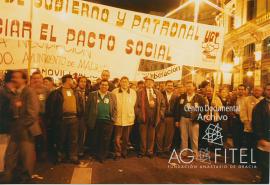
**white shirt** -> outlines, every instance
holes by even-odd
[[[187,101],[190,102],[193,98],[195,95],[195,93],[191,94],[193,95],[188,95],[187,93]]]
[[[173,93],[171,92],[172,93],[168,93],[166,90],[166,95],[168,103],[169,102],[171,98]]]
[[[101,93],[103,92],[99,91],[99,95],[100,95],[102,99],[106,96],[104,95],[107,95],[107,91],[106,93]]]
[[[154,94],[153,88],[148,89],[147,87],[147,93],[148,101],[150,101],[150,93],[152,93],[152,96],[156,96]]]

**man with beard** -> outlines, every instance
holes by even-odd
[[[23,71],[17,70],[12,73],[12,81],[15,85],[16,93],[16,97],[13,98],[11,103],[12,113],[12,121],[10,125],[10,131],[11,139],[7,155],[13,155],[14,157],[12,160],[12,162],[16,167],[14,171],[14,182],[21,183],[29,183],[34,170],[36,155],[35,150],[34,137],[41,134],[41,131],[38,123],[39,103],[38,98],[34,90],[30,88],[26,85],[27,81],[27,75]]]

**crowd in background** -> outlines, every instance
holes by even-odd
[[[32,73],[29,82],[26,74],[21,70],[6,71],[0,91],[0,134],[6,134],[9,140],[5,154],[5,165],[4,172],[0,174],[0,182],[29,182],[34,169],[36,158],[41,161],[50,161],[57,163],[69,162],[75,164],[80,164],[80,159],[89,154],[98,161],[102,163],[109,157],[117,160],[128,157],[129,150],[135,150],[138,158],[147,157],[151,158],[156,157],[169,158],[173,149],[181,150],[191,147],[194,157],[198,157],[200,149],[214,150],[217,146],[203,138],[210,123],[214,125],[219,124],[222,128],[222,140],[224,148],[233,147],[239,149],[236,153],[242,148],[248,148],[247,156],[250,155],[250,149],[256,151],[257,160],[262,173],[261,182],[269,182],[270,120],[270,83],[264,87],[256,86],[250,91],[243,85],[239,85],[237,89],[231,91],[226,87],[215,88],[207,81],[203,81],[198,87],[192,82],[181,83],[169,80],[163,83],[155,83],[154,79],[146,77],[143,81],[136,82],[130,82],[126,76],[110,81],[110,73],[107,69],[102,72],[101,77],[93,85],[87,77],[67,74],[62,77],[61,84],[55,85],[52,77],[45,77],[38,71]],[[205,107],[205,105],[219,108],[233,106],[240,107],[235,111],[186,111],[191,107]],[[240,155],[236,155],[234,163],[241,163]],[[186,151],[181,153],[184,157],[188,157],[189,153]],[[226,114],[228,119],[219,119]],[[198,119],[202,114],[205,119]]]

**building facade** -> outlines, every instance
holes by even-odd
[[[270,82],[270,0],[228,0],[224,2],[225,14],[220,14],[217,18],[219,24],[224,26],[225,32],[223,58],[223,62],[235,65],[234,66],[232,76],[233,86],[236,87],[240,84],[244,84],[251,89],[258,84],[262,86],[269,82]]]

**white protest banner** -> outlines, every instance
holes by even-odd
[[[118,77],[124,75],[128,76],[132,79],[136,78],[136,74],[140,60],[144,59],[163,62],[213,69],[217,69],[218,62],[221,58],[223,35],[222,29],[218,27],[165,18],[146,14],[129,11],[79,0],[54,0],[50,1],[40,0],[26,1],[23,0],[19,1],[0,1],[0,37],[24,40],[32,40],[38,43],[48,43],[64,47],[89,49],[91,57],[91,62],[105,66],[111,71],[113,77]],[[66,70],[72,70],[70,65]],[[78,57],[76,63],[81,62]]]
[[[2,68],[7,69],[27,69],[30,56],[32,61],[31,69],[35,69],[39,68],[44,76],[50,76],[56,78],[61,78],[65,74],[72,74],[77,73],[84,76],[88,77],[93,80],[99,77],[102,70],[108,68],[108,66],[95,63],[91,62],[91,53],[89,49],[77,48],[71,48],[45,43],[36,42],[32,42],[31,47],[31,57],[28,53],[29,43],[26,41],[0,38],[0,64]]]
[[[145,78],[145,77],[149,77],[155,80],[156,81],[178,80],[181,80],[182,74],[182,66],[177,65],[175,64],[171,64],[163,62],[154,61],[150,60],[141,60],[137,71],[135,80],[139,80],[138,81]]]

